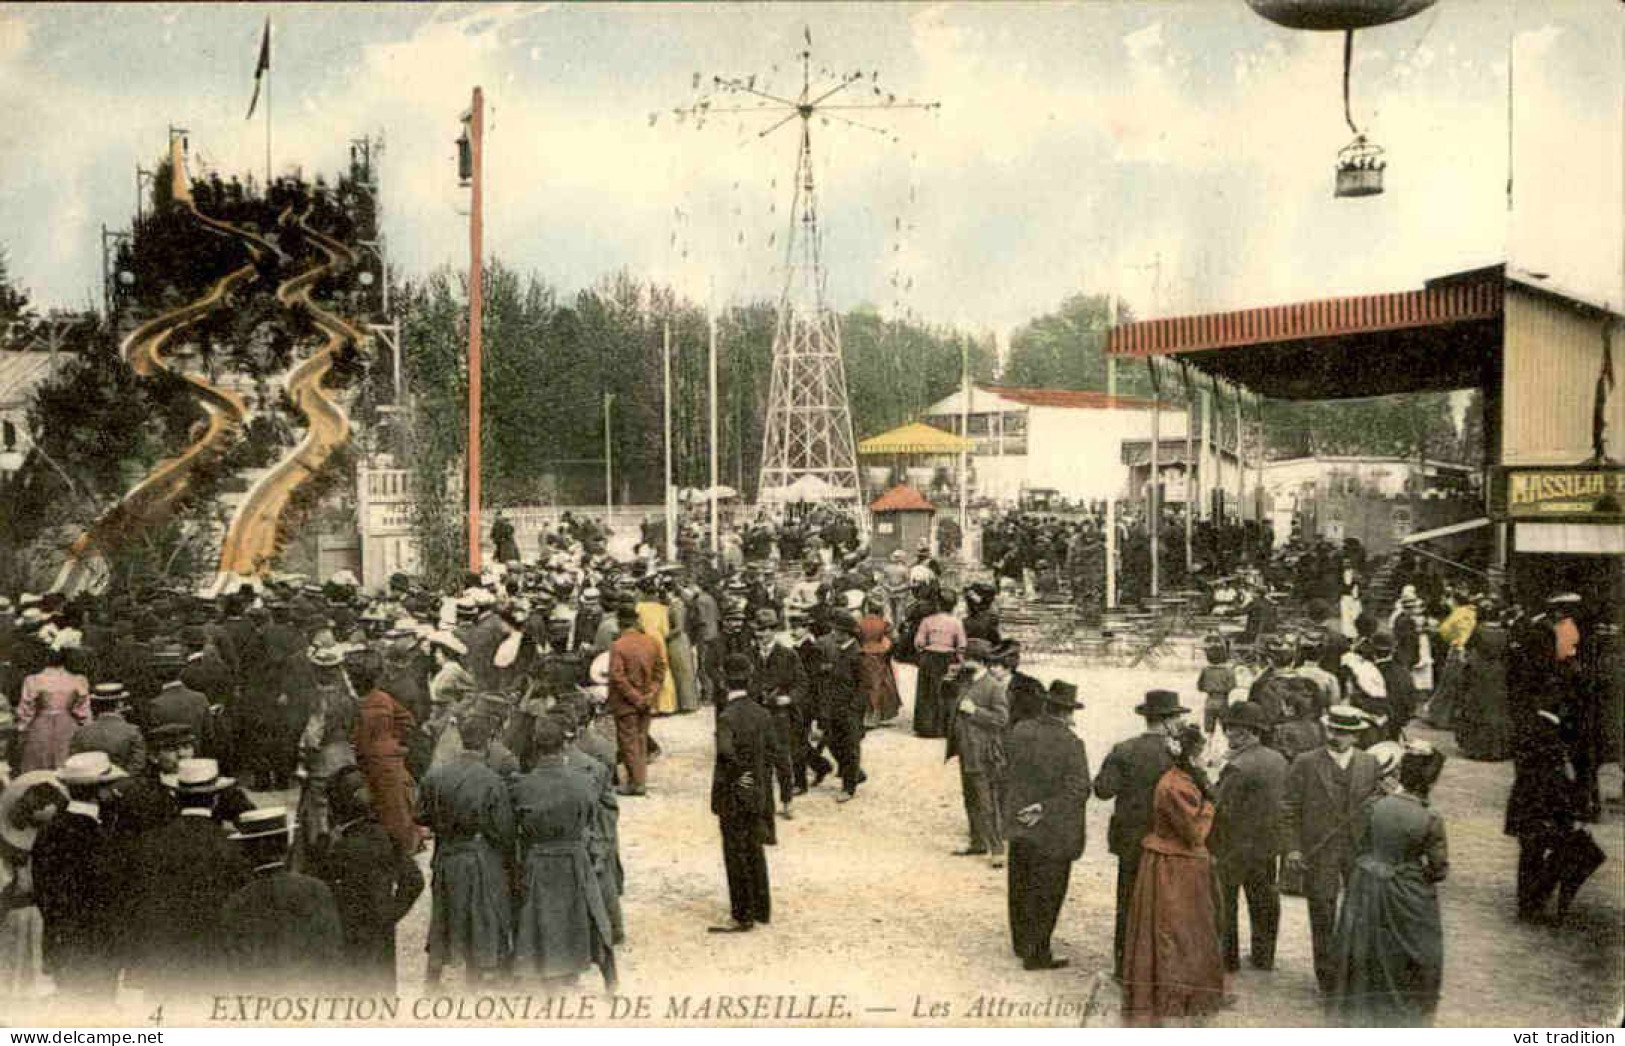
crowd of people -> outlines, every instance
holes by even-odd
[[[506,560],[442,593],[401,574],[370,598],[342,577],[323,585],[270,582],[210,599],[162,589],[111,598],[28,594],[0,604],[6,716],[0,716],[1,990],[24,995],[48,971],[59,993],[105,1003],[123,986],[188,992],[325,983],[394,990],[396,923],[428,892],[427,984],[457,969],[465,986],[516,983],[563,991],[594,966],[613,989],[616,946],[624,940],[621,805],[658,792],[658,717],[715,709],[715,764],[710,800],[721,838],[731,917],[711,930],[744,934],[773,919],[767,849],[803,798],[833,777],[836,804],[852,803],[870,776],[862,745],[868,732],[901,724],[900,662],[915,665],[908,726],[957,760],[968,842],[953,852],[1007,870],[1011,947],[1026,970],[1063,968],[1050,943],[1085,836],[1088,800],[1113,800],[1107,846],[1118,862],[1113,962],[1130,1023],[1199,1018],[1223,1006],[1240,959],[1238,903],[1246,897],[1254,968],[1274,967],[1281,891],[1307,897],[1315,973],[1334,1021],[1425,1024],[1437,1003],[1444,955],[1434,886],[1449,873],[1444,819],[1428,802],[1445,757],[1406,733],[1418,719],[1453,727],[1465,757],[1517,760],[1505,830],[1519,840],[1519,917],[1560,919],[1602,856],[1581,824],[1596,817],[1605,632],[1565,594],[1532,614],[1448,589],[1433,608],[1410,586],[1387,617],[1314,601],[1298,625],[1275,620],[1256,638],[1267,664],[1249,679],[1213,636],[1192,709],[1174,691],[1151,690],[1137,709],[1147,731],[1115,746],[1095,774],[1073,725],[1078,687],[1023,673],[1021,645],[1000,632],[997,577],[953,587],[928,546],[873,562],[855,534],[826,519],[788,561],[780,528],[731,530],[714,562],[691,545],[671,564],[645,541],[629,562],[608,555],[601,525],[570,517],[543,535],[538,557],[527,564],[500,518],[492,539]],[[288,805],[256,806],[249,794],[292,792]]]

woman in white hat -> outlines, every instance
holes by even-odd
[[[66,761],[72,736],[91,716],[89,681],[84,676],[71,672],[67,666],[69,652],[65,649],[51,649],[46,652],[44,669],[25,678],[17,711],[18,729],[23,738],[19,770],[23,772],[54,769]]]
[[[43,920],[35,903],[30,855],[40,826],[50,820],[68,801],[67,792],[51,771],[39,770],[20,775],[0,792],[0,1000],[27,998],[35,991],[42,977]]]

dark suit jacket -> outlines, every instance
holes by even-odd
[[[806,709],[810,701],[808,678],[800,656],[795,649],[775,641],[764,656],[757,653],[754,659],[756,667],[751,687],[752,696],[769,711],[784,708]],[[779,706],[774,699],[781,695],[788,695],[791,699],[791,706]]]
[[[227,828],[210,816],[180,816],[142,836],[136,848],[134,894],[136,970],[161,980],[169,977],[188,978],[216,973],[225,956],[219,918],[226,899],[247,882],[250,871],[240,846],[227,840]]]
[[[1005,817],[1010,839],[1027,841],[1044,857],[1072,861],[1082,856],[1085,847],[1087,802],[1090,795],[1090,771],[1085,745],[1064,723],[1049,717],[1037,717],[1015,725],[1007,742],[1008,770]],[[1041,819],[1032,828],[1023,827],[1014,815],[1034,802],[1043,806]]]
[[[61,812],[39,831],[31,856],[35,901],[43,920],[43,958],[46,971],[71,982],[73,965],[116,953],[118,934],[113,932],[123,921],[116,911],[118,895],[130,885],[121,881],[124,870],[119,851],[107,830],[95,819],[75,813]]]
[[[115,713],[104,713],[83,726],[71,738],[69,746],[70,754],[97,751],[105,752],[112,762],[133,776],[143,774],[146,763],[146,750],[140,729]]]
[[[861,716],[867,705],[867,699],[861,687],[861,649],[855,638],[839,633],[833,633],[818,642],[822,652],[821,676],[814,683],[818,696],[817,702],[819,715],[831,717],[856,714]]]
[[[1377,788],[1378,770],[1374,756],[1354,748],[1347,771],[1338,770],[1327,748],[1323,747],[1297,755],[1288,772],[1282,806],[1280,849],[1284,853],[1299,851],[1306,863],[1305,895],[1336,893],[1339,876],[1352,862],[1362,808]]]
[[[733,698],[716,716],[716,757],[711,794],[711,812],[724,821],[765,821],[773,817],[771,764],[774,732],[770,713],[751,699]],[[740,783],[746,774],[752,775],[752,783],[747,787]]]
[[[1163,735],[1147,733],[1119,743],[1109,753],[1094,783],[1094,793],[1099,799],[1116,799],[1109,826],[1108,845],[1111,853],[1137,861],[1141,850],[1141,844],[1150,827],[1153,796],[1157,782],[1173,763]]]
[[[1268,864],[1276,855],[1280,837],[1280,821],[1288,764],[1282,754],[1261,744],[1257,744],[1232,756],[1220,774],[1217,786],[1215,817],[1208,843],[1223,876],[1238,881],[1249,871]]]
[[[260,872],[225,901],[221,914],[227,969],[235,987],[263,990],[309,990],[329,983],[342,969],[343,931],[339,913],[329,887],[320,880],[280,869]]]
[[[196,740],[196,749],[201,752],[213,752],[213,720],[208,697],[181,684],[166,685],[150,703],[147,711],[149,728],[168,723],[179,723],[192,727]]]

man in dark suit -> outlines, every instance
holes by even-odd
[[[1036,678],[1019,671],[1021,648],[1020,642],[1007,638],[995,647],[995,656],[1001,659],[1010,669],[1011,675],[1007,688],[1011,729],[1021,722],[1044,714],[1046,695],[1044,687]]]
[[[214,815],[217,798],[234,784],[232,777],[221,777],[215,759],[185,759],[179,761],[174,782],[181,814],[141,837],[135,849],[134,876],[135,951],[131,972],[140,974],[143,985],[162,994],[165,989],[197,990],[217,975],[224,958],[219,912],[227,899],[247,882],[250,869],[241,851],[227,840],[227,832]]]
[[[1165,690],[1151,690],[1134,710],[1147,722],[1144,734],[1118,743],[1107,756],[1093,785],[1096,798],[1116,800],[1109,826],[1108,847],[1118,860],[1114,941],[1114,978],[1120,980],[1127,919],[1141,856],[1142,843],[1150,827],[1153,794],[1157,782],[1174,761],[1168,747],[1168,737],[1179,729],[1190,710],[1180,705],[1177,693]]]
[[[1507,804],[1503,831],[1519,840],[1516,888],[1518,921],[1544,921],[1553,890],[1558,892],[1557,921],[1562,921],[1579,889],[1600,864],[1601,853],[1589,835],[1576,824],[1584,810],[1583,792],[1576,781],[1554,708],[1535,711],[1515,737],[1515,777]]]
[[[1353,705],[1335,705],[1321,717],[1327,734],[1325,746],[1297,755],[1288,771],[1282,807],[1280,848],[1285,854],[1285,867],[1302,874],[1311,927],[1315,973],[1323,994],[1334,988],[1332,945],[1338,901],[1351,870],[1360,811],[1377,787],[1379,773],[1375,757],[1353,746],[1369,722]]]
[[[91,707],[96,717],[77,731],[70,741],[69,754],[97,751],[106,753],[112,762],[130,775],[141,775],[147,763],[145,745],[140,729],[126,719],[130,695],[121,683],[107,682],[94,685],[91,696]]]
[[[779,799],[785,819],[791,819],[792,796],[807,791],[807,738],[810,700],[807,674],[789,632],[778,630],[776,614],[770,608],[758,612],[755,624],[756,649],[750,687],[757,702],[768,711],[780,746],[789,754],[787,765],[778,772]]]
[[[1085,744],[1071,730],[1072,713],[1083,706],[1076,700],[1077,687],[1057,679],[1043,695],[1040,713],[1017,724],[1011,732],[1007,751],[1009,763],[1005,821],[1009,826],[1008,907],[1013,949],[1027,970],[1059,969],[1069,964],[1052,956],[1051,936],[1067,891],[1072,865],[1084,852],[1086,829],[1086,805],[1090,795],[1090,773]]]
[[[757,924],[771,921],[771,895],[764,846],[767,826],[773,817],[771,766],[770,753],[775,746],[773,716],[755,702],[747,699],[752,667],[746,657],[731,654],[724,662],[725,702],[716,721],[716,757],[711,794],[711,810],[719,819],[732,918],[731,925],[711,928],[711,932],[748,932]]]
[[[146,722],[149,729],[166,724],[184,724],[192,729],[195,747],[202,752],[214,752],[214,722],[208,697],[189,687],[176,676],[164,683],[158,694],[148,705]]]
[[[1371,659],[1381,673],[1384,681],[1390,714],[1386,732],[1388,740],[1398,740],[1403,729],[1415,714],[1417,696],[1410,669],[1396,659],[1396,638],[1391,632],[1379,631],[1370,638]]]
[[[233,978],[233,987],[254,991],[301,991],[329,983],[343,968],[343,932],[340,914],[328,885],[319,880],[286,869],[291,824],[284,808],[265,808],[244,813],[230,839],[241,844],[253,877],[224,901],[219,920],[224,941],[225,972]]]
[[[1276,862],[1280,816],[1288,765],[1284,756],[1261,743],[1270,726],[1262,709],[1248,701],[1229,709],[1222,719],[1231,754],[1218,779],[1215,818],[1209,842],[1226,899],[1223,953],[1226,970],[1239,970],[1239,921],[1236,903],[1245,890],[1251,934],[1250,961],[1254,969],[1272,970],[1280,916],[1280,903],[1276,883]]]
[[[863,720],[867,702],[861,683],[861,652],[857,639],[857,624],[848,612],[838,612],[833,617],[831,634],[823,640],[823,676],[817,683],[819,690],[819,714],[828,735],[829,747],[837,763],[842,789],[835,801],[843,803],[855,798],[857,787],[867,778],[861,767],[861,750],[864,733]]]
[[[115,998],[121,959],[123,913],[120,908],[121,893],[127,889],[125,853],[103,822],[102,805],[113,799],[115,784],[128,776],[100,750],[71,754],[56,774],[68,791],[70,802],[40,830],[31,854],[35,901],[43,921],[42,950],[45,971],[52,975],[60,993],[111,1005]]]

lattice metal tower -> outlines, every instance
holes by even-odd
[[[878,88],[878,74],[857,72],[836,76],[833,83],[814,85],[810,31],[804,31],[806,46],[799,54],[802,70],[800,94],[792,100],[757,89],[755,76],[746,79],[712,78],[717,89],[758,99],[753,107],[715,107],[706,100],[678,112],[703,120],[709,116],[734,112],[782,116],[756,136],[765,137],[799,120],[800,139],[785,249],[785,270],[774,341],[769,400],[757,497],[762,502],[814,501],[860,504],[861,493],[838,318],[827,304],[811,140],[811,121],[835,122],[896,139],[890,132],[838,114],[859,110],[936,109],[941,104],[900,100]],[[871,101],[829,101],[841,92],[867,81],[873,94]]]

